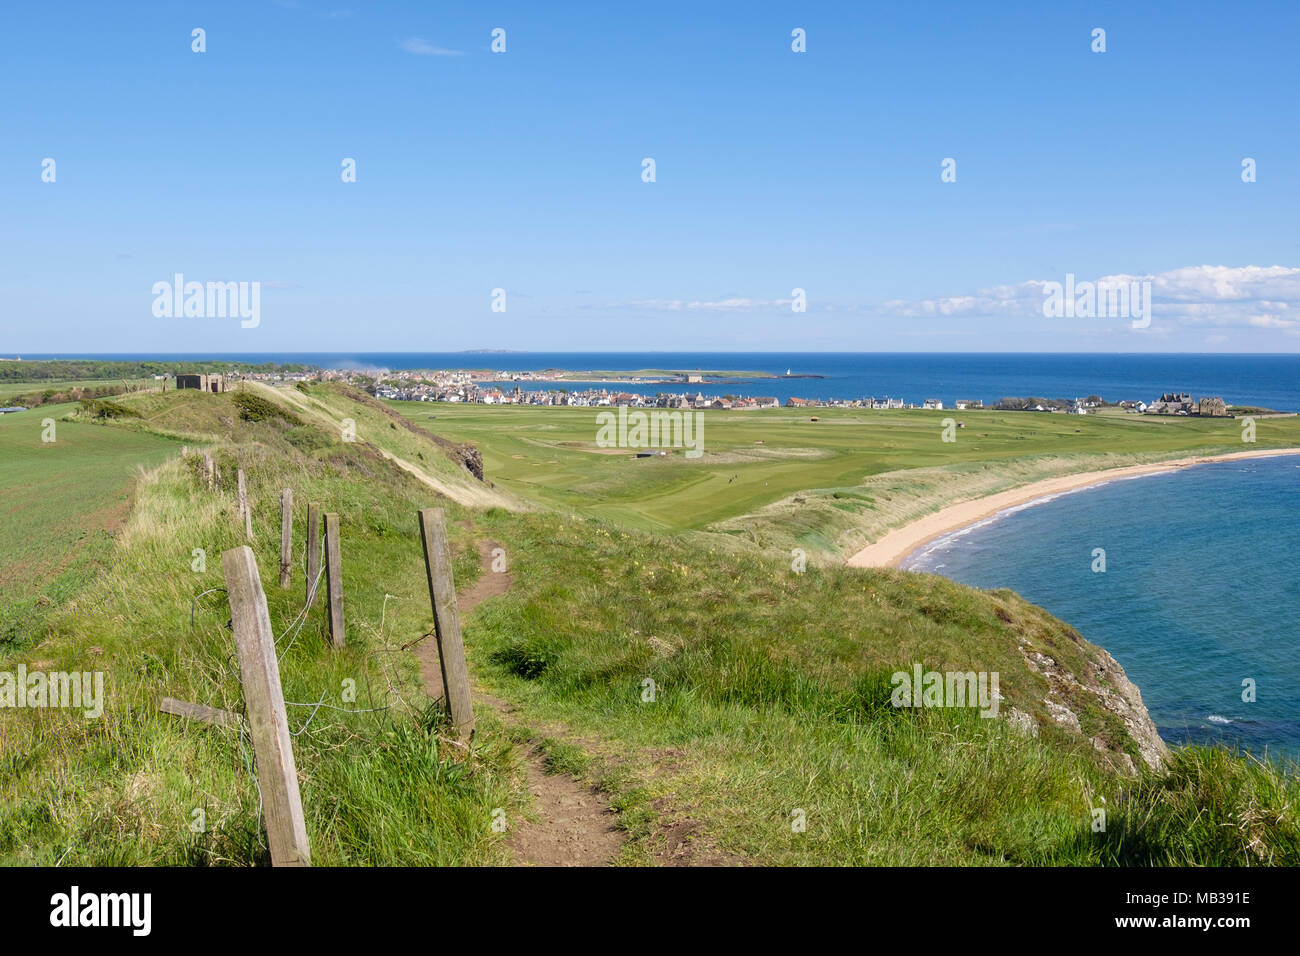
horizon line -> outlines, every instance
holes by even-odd
[[[26,359],[16,351],[12,357],[0,354],[0,361],[50,361],[142,356],[188,356],[341,355],[525,355],[765,355],[780,356],[803,355],[815,356],[886,355],[1020,355],[1085,356],[1107,355],[1120,356],[1262,356],[1271,357],[1300,356],[1300,351],[1281,352],[1277,351],[1253,352],[1176,351],[1170,352],[1144,351],[996,351],[933,350],[925,351],[893,350],[869,351],[830,350],[820,351],[774,350],[715,350],[705,349],[669,352],[658,350],[613,350],[587,351],[575,349],[528,350],[499,349],[435,350],[389,349],[345,350],[328,349],[309,351],[270,349],[262,351],[146,351],[57,353],[53,352],[29,352]]]

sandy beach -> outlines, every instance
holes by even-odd
[[[914,551],[935,539],[992,516],[1004,510],[1042,498],[1116,480],[1166,472],[1207,463],[1242,459],[1274,457],[1300,454],[1300,448],[1251,450],[1216,456],[1199,456],[1157,463],[1086,472],[1039,481],[983,497],[956,503],[887,533],[876,542],[864,548],[849,558],[847,564],[854,567],[897,567]]]

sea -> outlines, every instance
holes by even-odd
[[[1295,457],[1210,464],[1167,474],[1113,482],[1023,507],[930,544],[907,565],[983,588],[1010,587],[1075,626],[1086,638],[1113,653],[1137,685],[1162,736],[1172,743],[1218,741],[1263,755],[1300,758],[1300,587],[1292,557],[1300,553],[1300,469]],[[777,376],[687,386],[619,383],[610,387],[649,394],[674,391],[819,399],[891,397],[906,401],[978,399],[988,404],[1002,397],[1153,399],[1165,391],[1221,396],[1230,404],[1300,413],[1300,355],[1234,354],[818,353],[365,352],[204,354],[28,355],[23,358],[90,358],[173,361],[197,358],[371,370],[462,368],[499,371],[502,381],[523,370],[750,370]],[[1093,571],[1096,548],[1105,550],[1105,571]]]
[[[1288,555],[1300,554],[1300,466],[1295,456],[1212,463],[1166,473],[1119,480],[1025,504],[928,544],[904,561],[903,568],[940,574],[978,588],[1009,588],[1075,626],[1088,640],[1109,650],[1136,684],[1162,737],[1171,744],[1219,742],[1264,757],[1300,759],[1300,581]]]

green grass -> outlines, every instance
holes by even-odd
[[[1291,768],[1265,767],[1218,750],[1180,750],[1168,775],[1116,773],[1115,753],[1134,753],[1123,726],[1088,691],[1055,689],[1081,718],[1081,737],[1054,725],[1044,708],[1047,681],[1029,669],[1020,648],[1050,654],[1071,674],[1086,675],[1095,653],[1071,628],[1008,591],[981,593],[934,576],[838,568],[797,575],[762,558],[703,551],[685,542],[581,519],[497,514],[487,528],[513,555],[514,589],[476,614],[466,632],[475,662],[494,688],[537,722],[567,726],[577,741],[598,740],[583,756],[548,741],[547,759],[605,785],[623,814],[636,859],[653,860],[657,832],[669,820],[691,820],[732,856],[765,864],[1086,865],[1239,865],[1300,863],[1300,829],[1291,809],[1300,793]],[[1003,715],[1013,707],[1033,715],[1041,728],[1034,738],[966,709],[900,710],[889,705],[890,674],[915,662],[931,670],[1000,671]],[[1107,810],[1106,831],[1093,832],[1093,808]],[[806,833],[790,829],[796,809],[807,819]],[[1096,736],[1114,750],[1104,755],[1089,741]],[[655,682],[655,701],[643,699],[647,679]]]
[[[281,670],[314,862],[331,865],[506,863],[492,811],[528,815],[517,746],[535,742],[547,768],[604,786],[628,840],[622,862],[657,863],[666,827],[687,823],[729,859],[778,864],[1001,864],[1240,865],[1300,863],[1295,770],[1199,747],[1176,751],[1168,775],[1122,773],[1137,747],[1091,683],[1098,652],[1066,624],[1007,591],[978,592],[938,577],[814,564],[802,575],[763,550],[802,519],[804,536],[828,541],[951,493],[1088,463],[1232,447],[1230,423],[1111,420],[966,413],[956,448],[937,442],[939,415],[850,413],[709,415],[701,462],[593,455],[594,411],[403,406],[417,428],[337,387],[303,389],[249,388],[256,421],[241,417],[235,395],[139,394],[116,399],[139,414],[96,424],[86,410],[59,425],[59,469],[27,432],[34,419],[0,419],[4,545],[27,540],[42,561],[58,554],[48,530],[82,515],[87,493],[114,470],[135,504],[102,560],[52,601],[21,643],[0,644],[0,669],[105,670],[109,705],[98,721],[57,710],[0,711],[0,863],[251,865],[267,863],[245,737],[158,713],[163,695],[239,711],[242,699],[223,593],[219,554],[244,542],[233,493],[236,468],[247,471],[257,557],[282,658]],[[514,587],[464,617],[470,673],[512,704],[510,725],[483,710],[471,755],[448,742],[444,715],[424,695],[412,655],[398,649],[432,628],[415,511],[434,503],[446,508],[458,587],[477,579],[477,541],[497,540],[507,551]],[[964,709],[898,709],[889,704],[890,674],[919,662],[928,670],[999,671],[1003,716],[1014,708],[1036,721],[1037,737]],[[330,650],[322,601],[301,619],[304,512],[313,499],[341,515],[347,648]],[[1080,682],[1053,688],[1081,721],[1078,735],[1051,721],[1047,680],[1026,665],[1026,650],[1048,654]],[[294,586],[278,588],[279,491],[294,488]],[[178,442],[210,449],[223,471],[220,489],[206,488],[196,456],[177,457]],[[477,439],[496,490],[468,476],[455,445]],[[1291,442],[1297,426],[1284,418],[1260,423],[1260,444]],[[772,509],[791,497],[815,498],[847,523],[811,508],[773,517]],[[33,505],[26,492],[67,474],[63,495]],[[732,534],[727,525],[758,517],[761,526]],[[1106,831],[1092,831],[1094,808],[1107,810]],[[794,488],[800,468],[822,493]],[[355,422],[357,441],[342,441],[342,419]],[[206,813],[205,833],[191,829],[196,808]],[[494,506],[529,501],[535,512]]]
[[[27,643],[38,627],[46,608],[69,599],[111,560],[114,535],[128,519],[134,477],[140,468],[152,468],[179,452],[179,445],[155,435],[114,431],[80,422],[58,420],[71,406],[51,406],[0,417],[0,509],[4,533],[0,535],[0,644]],[[43,420],[55,419],[53,442],[42,442]]]
[[[0,668],[106,671],[108,704],[98,721],[60,710],[0,711],[0,748],[7,766],[0,778],[0,861],[7,863],[249,865],[268,862],[259,823],[257,790],[247,770],[248,741],[235,730],[192,723],[157,711],[163,695],[239,711],[242,699],[223,593],[202,593],[222,586],[220,553],[244,542],[233,491],[236,468],[245,468],[254,520],[254,544],[281,653],[281,672],[314,861],[323,864],[484,864],[504,861],[503,840],[491,830],[493,808],[519,808],[512,757],[503,741],[486,733],[468,760],[445,740],[445,718],[426,697],[411,654],[397,650],[433,625],[415,512],[434,503],[446,506],[458,581],[470,585],[478,574],[477,555],[466,543],[462,508],[443,500],[364,443],[346,444],[319,434],[321,446],[303,452],[301,436],[282,419],[242,423],[223,396],[178,396],[170,412],[142,397],[137,408],[175,430],[185,421],[201,434],[228,423],[239,439],[212,446],[224,483],[213,493],[201,481],[198,455],[182,463],[173,444],[138,431],[144,420],[108,425],[59,423],[69,481],[81,482],[97,463],[73,460],[88,448],[116,449],[121,460],[157,445],[170,459],[136,483],[134,509],[114,545],[112,566],[53,607],[28,647],[0,647]],[[309,500],[341,515],[347,648],[330,650],[322,595],[299,628],[292,627],[303,606],[303,528]],[[295,574],[291,589],[278,588],[279,491],[287,485],[295,490]],[[6,456],[33,477],[45,472],[43,451],[14,437]],[[196,808],[206,812],[206,832],[191,830]],[[75,498],[63,495],[62,512],[76,515]],[[196,563],[195,548],[206,552],[205,566]]]
[[[632,449],[597,449],[596,409],[391,402],[391,406],[416,423],[455,442],[473,441],[482,452],[487,472],[502,489],[549,509],[586,515],[653,532],[721,532],[775,552],[798,546],[842,561],[886,529],[961,497],[973,497],[1044,477],[1182,456],[1300,445],[1300,417],[1259,420],[1256,444],[1242,445],[1240,423],[1232,420],[1172,419],[1131,415],[1081,416],[983,411],[785,409],[703,413],[704,455],[694,461],[681,454],[637,460]],[[942,442],[942,422],[950,417],[964,423],[953,442]]]
[[[97,378],[99,379],[14,382],[0,382],[0,406],[41,402],[74,392],[89,391],[100,389],[119,389],[125,386],[144,389],[158,389],[161,383],[149,379],[135,378]]]

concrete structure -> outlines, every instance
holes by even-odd
[[[218,393],[225,392],[229,385],[226,376],[218,373],[210,374],[175,374],[176,389],[196,389],[209,392]]]

